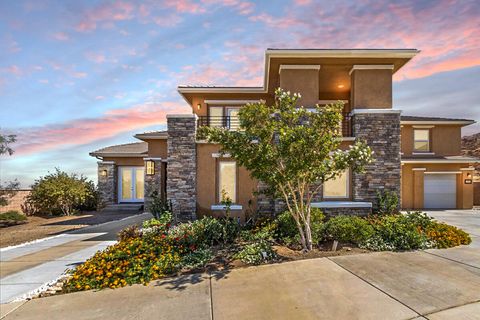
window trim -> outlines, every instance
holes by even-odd
[[[322,197],[323,199],[340,200],[350,200],[352,192],[351,187],[352,189],[352,177],[351,170],[349,169],[346,170],[347,177],[346,182],[347,182],[346,191],[346,196],[326,196],[325,193],[325,183],[323,183],[322,190]]]
[[[234,185],[235,201],[232,201],[232,204],[237,204],[238,202],[238,177],[238,165],[236,161],[232,159],[216,158],[216,177],[215,181],[216,203],[219,204],[221,203],[220,177],[221,171],[220,166],[221,168],[221,163],[226,163],[230,162],[235,164],[235,181]]]
[[[431,129],[429,128],[413,128],[413,144],[412,153],[425,153],[427,154],[432,152],[431,149]],[[415,132],[418,131],[427,131],[428,135],[428,140],[420,139],[415,139]],[[417,142],[426,142],[427,144],[427,150],[422,150],[416,149],[415,144]]]

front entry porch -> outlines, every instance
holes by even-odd
[[[144,167],[135,166],[118,166],[118,203],[129,203],[144,202]]]

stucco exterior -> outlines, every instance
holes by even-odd
[[[433,172],[442,172],[455,174],[457,178],[456,184],[457,208],[460,209],[471,209],[473,205],[473,184],[465,184],[465,180],[469,180],[468,173],[473,174],[473,169],[467,164],[462,164],[446,163],[442,164],[428,163],[421,163],[417,164],[406,164],[402,165],[402,209],[420,209],[424,208],[424,175]]]
[[[400,110],[394,110],[392,95],[392,76],[419,52],[415,49],[395,50],[270,50],[266,51],[264,83],[262,87],[211,87],[179,86],[178,91],[193,112],[189,115],[167,115],[168,131],[148,132],[134,136],[144,142],[137,144],[128,144],[104,148],[90,154],[104,161],[99,167],[108,164],[108,180],[99,177],[101,192],[110,204],[118,201],[114,186],[118,179],[115,174],[118,168],[124,166],[145,166],[146,159],[151,158],[158,169],[153,176],[145,177],[145,191],[160,190],[162,195],[172,201],[175,213],[183,220],[191,220],[206,215],[220,216],[224,213],[220,205],[218,169],[220,162],[233,160],[218,155],[220,146],[196,140],[195,133],[198,125],[210,125],[211,116],[209,107],[224,107],[223,117],[227,116],[226,107],[241,107],[247,102],[264,101],[268,104],[274,104],[274,92],[277,87],[302,94],[298,106],[310,107],[317,104],[324,105],[341,99],[344,104],[344,119],[342,123],[344,138],[341,148],[346,148],[357,140],[365,141],[375,152],[375,160],[363,174],[353,174],[348,178],[349,197],[342,199],[324,199],[321,193],[315,199],[321,207],[327,202],[329,214],[368,214],[375,205],[377,191],[388,190],[398,195],[403,209],[423,209],[424,177],[432,172],[455,171],[457,175],[456,194],[458,208],[471,208],[473,204],[473,184],[467,184],[469,168],[475,160],[468,161],[464,159],[455,164],[449,157],[460,157],[461,127],[474,122],[462,119],[445,119],[410,117],[409,121],[404,121]],[[254,192],[263,189],[262,183],[254,180],[245,168],[237,167],[236,178],[236,203],[231,215],[244,220],[246,215],[257,210],[268,213],[277,213],[283,210],[282,202]],[[415,128],[429,129],[430,148],[427,153],[417,154],[413,149],[413,132]],[[335,202],[349,202],[349,207],[331,206]],[[409,163],[413,160],[421,159],[423,163]]]

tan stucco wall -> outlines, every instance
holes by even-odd
[[[353,108],[363,109],[390,108],[392,107],[392,70],[354,70],[351,75],[351,104]]]
[[[432,131],[430,135],[431,152],[435,153],[435,155],[447,156],[452,155],[461,155],[461,126],[449,125],[436,125],[428,130]],[[401,137],[402,151],[405,156],[411,155],[413,151],[413,134],[414,126],[410,125],[402,125],[401,132]]]
[[[148,144],[148,156],[154,158],[158,158],[167,159],[167,139],[161,139],[163,140],[157,139],[152,139],[150,140],[144,140],[149,143]]]
[[[424,179],[424,173],[431,171],[461,171],[463,172],[457,175],[457,187],[456,191],[457,197],[457,208],[462,209],[470,209],[473,205],[473,184],[465,184],[463,180],[467,179],[467,174],[472,171],[459,170],[462,168],[468,168],[469,164],[404,164],[402,167],[402,179],[401,183],[402,187],[402,193],[401,197],[403,209],[423,209]],[[425,171],[411,170],[414,168],[425,168]]]
[[[223,213],[220,211],[211,211],[211,205],[218,204],[217,197],[217,162],[223,160],[228,160],[225,158],[216,158],[212,157],[212,153],[217,153],[220,149],[219,145],[209,144],[197,144],[197,215],[200,217],[206,215],[219,216]],[[255,206],[255,199],[253,192],[256,188],[256,182],[250,176],[244,167],[238,168],[237,183],[237,203],[243,206],[243,211],[232,211],[231,215],[235,217],[240,217],[243,221],[245,212],[249,207],[249,201],[252,201],[251,209],[254,210]]]
[[[143,157],[105,157],[104,156],[103,161],[114,161],[117,166],[144,166],[144,162]]]
[[[280,87],[283,89],[292,93],[300,93],[301,97],[298,101],[298,106],[313,106],[317,104],[319,99],[319,71],[312,69],[282,69],[280,73]]]

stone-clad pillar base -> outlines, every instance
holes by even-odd
[[[146,212],[149,212],[149,206],[152,200],[152,196],[156,193],[158,197],[163,197],[162,192],[162,179],[163,181],[162,172],[162,158],[145,158],[145,166],[144,170],[145,174],[144,179],[144,207]],[[154,175],[147,174],[147,161],[153,161],[154,165]]]
[[[168,140],[167,145],[168,154],[167,173],[167,199],[171,201],[173,214],[179,222],[186,221],[196,220],[196,160],[196,136],[197,116],[193,114],[190,115],[167,115]]]
[[[99,200],[98,207],[101,208],[111,204],[115,204],[117,201],[117,179],[116,168],[115,162],[111,161],[98,161],[98,186]]]
[[[389,109],[356,109],[352,111],[353,117],[353,133],[356,139],[367,143],[374,152],[374,162],[366,166],[365,173],[359,174],[353,174],[352,183],[353,201],[365,201],[372,202],[375,210],[377,202],[377,192],[390,191],[397,195],[401,204],[401,197],[400,187],[401,179],[400,136],[400,111]]]

